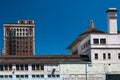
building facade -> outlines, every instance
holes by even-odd
[[[22,56],[27,55],[33,55],[34,53],[34,21],[32,20],[19,20],[17,24],[4,24],[4,54],[2,55],[24,55]]]
[[[117,29],[117,9],[115,8],[110,8],[107,10],[108,24],[108,32],[104,32],[97,29],[95,27],[93,20],[90,21],[90,25],[88,29],[84,32],[78,36],[79,37],[68,46],[69,51],[70,49],[71,55],[45,55],[47,56],[40,55],[42,56],[31,55],[31,53],[22,53],[22,55],[19,54],[21,53],[17,53],[13,54],[14,50],[12,49],[14,48],[9,49],[8,47],[9,50],[13,50],[13,53],[12,51],[8,51],[7,53],[6,42],[8,45],[7,41],[7,37],[4,37],[5,45],[5,50],[3,54],[0,58],[0,80],[119,80],[120,78],[120,34]],[[6,27],[3,29],[7,30],[7,25],[6,23],[5,25]],[[4,33],[4,35],[8,35],[10,33]],[[17,31],[15,35],[17,35],[18,32]],[[13,45],[11,42],[9,45]],[[32,38],[34,41],[34,36]],[[9,25],[8,27],[10,27],[10,23]],[[13,40],[15,39],[11,39],[11,41]],[[30,47],[30,45],[27,46]],[[34,33],[34,28],[33,31]]]

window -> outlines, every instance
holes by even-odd
[[[3,66],[5,67],[5,70],[8,70],[8,65]]]
[[[60,75],[56,75],[56,77],[60,77]]]
[[[0,78],[3,78],[3,75],[0,75]]]
[[[55,77],[55,75],[52,75],[52,77]]]
[[[39,76],[41,75],[36,75],[37,78],[41,77]]]
[[[0,65],[0,71],[3,71],[3,65]]]
[[[93,39],[93,44],[99,44],[99,39]]]
[[[25,70],[28,70],[28,65],[25,65]]]
[[[19,65],[16,65],[16,70],[19,70]]]
[[[8,78],[8,75],[5,75],[5,78]]]
[[[32,46],[30,46],[30,49],[32,49]]]
[[[21,75],[21,78],[24,78],[24,75]]]
[[[44,70],[44,65],[41,65],[41,70]]]
[[[26,53],[28,53],[28,50],[26,50]]]
[[[12,70],[12,65],[9,65],[9,70]]]
[[[103,59],[106,59],[106,55],[107,54],[103,53]]]
[[[9,75],[9,78],[12,78],[12,75]]]
[[[44,75],[41,75],[41,78],[44,78]]]
[[[39,70],[39,65],[36,65],[36,70]]]
[[[28,78],[28,75],[25,75],[25,78]]]
[[[48,75],[48,77],[51,77],[51,75]]]
[[[32,78],[35,78],[35,75],[32,75]]]
[[[32,70],[35,70],[35,65],[32,65]]]
[[[118,59],[120,59],[120,53],[118,53]]]
[[[111,59],[111,55],[112,54],[108,53],[108,59]]]
[[[95,59],[98,59],[98,53],[95,53]]]
[[[61,76],[57,74],[58,75],[48,75],[49,78],[59,78]]]
[[[100,39],[100,44],[106,44],[106,39]]]
[[[19,78],[19,75],[16,75],[16,78]]]

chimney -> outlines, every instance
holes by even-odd
[[[107,11],[108,25],[108,33],[111,34],[117,34],[117,9],[115,8],[109,8]]]

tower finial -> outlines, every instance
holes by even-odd
[[[94,21],[92,20],[90,20],[90,28],[94,28]]]

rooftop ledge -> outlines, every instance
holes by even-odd
[[[33,24],[6,24],[2,25],[6,27],[7,26],[13,27],[11,26],[36,26]]]

